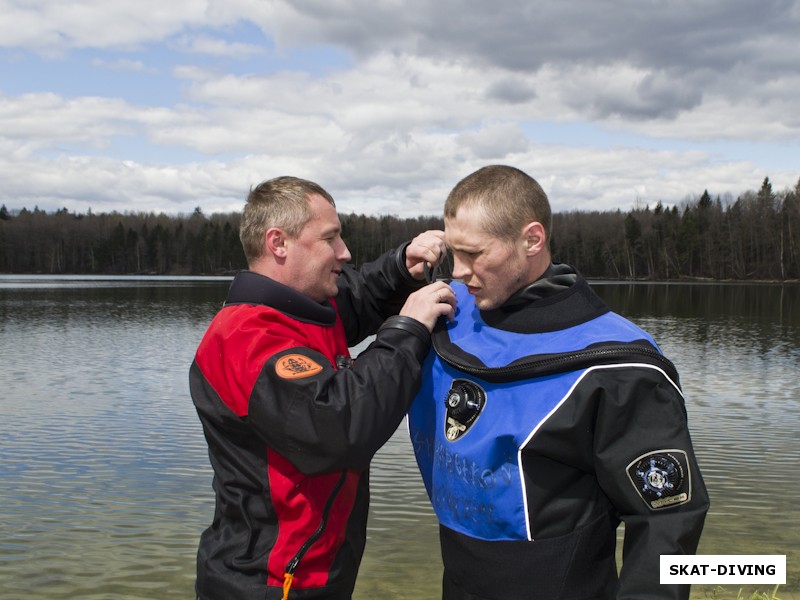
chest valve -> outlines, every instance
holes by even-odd
[[[463,379],[457,379],[453,381],[445,400],[447,415],[445,421],[445,434],[448,441],[455,441],[469,429],[478,417],[486,403],[486,393],[479,385],[472,381]]]

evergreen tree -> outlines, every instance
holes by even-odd
[[[769,178],[764,178],[759,190],[742,193],[735,201],[713,199],[707,189],[693,201],[687,201],[681,208],[658,201],[653,209],[638,207],[630,211],[554,213],[551,247],[555,261],[571,263],[588,278],[622,278],[675,279],[694,277],[791,280],[800,278],[800,179],[794,189],[775,192]],[[205,215],[199,205],[188,215],[98,213],[74,214],[63,207],[50,214],[38,207],[9,211],[5,205],[0,206],[0,271],[10,273],[85,273],[230,274],[247,266],[238,236],[239,213]],[[357,267],[425,230],[444,227],[441,217],[422,217],[403,219],[391,215],[375,216],[341,215],[342,233]]]

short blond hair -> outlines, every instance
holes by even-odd
[[[454,218],[461,206],[470,206],[479,210],[483,216],[482,228],[491,235],[499,239],[510,242],[516,239],[524,225],[533,221],[538,221],[543,225],[548,245],[552,226],[552,215],[548,197],[536,180],[517,168],[503,165],[490,165],[480,169],[462,179],[449,194],[444,206],[444,219]]]
[[[335,206],[335,202],[329,193],[316,183],[291,176],[282,176],[264,181],[249,192],[240,223],[239,235],[246,259],[250,265],[262,256],[266,231],[272,227],[279,227],[292,237],[299,235],[305,225],[313,216],[308,202],[312,195],[319,195],[326,199],[331,205]]]

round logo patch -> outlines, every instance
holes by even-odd
[[[686,503],[690,500],[690,478],[688,461],[686,453],[680,450],[659,450],[644,455],[631,462],[627,469],[628,476],[642,500],[653,510],[666,508]]]
[[[275,369],[277,375],[282,378],[287,379],[298,379],[312,376],[322,371],[323,367],[309,358],[300,354],[290,354],[282,357],[277,361]]]

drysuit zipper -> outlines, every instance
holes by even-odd
[[[539,377],[601,365],[606,365],[629,361],[642,361],[663,369],[669,378],[678,384],[680,378],[673,363],[647,342],[616,343],[605,343],[566,353],[532,355],[518,359],[507,365],[498,367],[488,367],[476,357],[458,348],[450,340],[446,330],[440,330],[433,338],[434,349],[443,361],[460,371],[494,383],[503,383],[525,378]]]
[[[287,600],[289,591],[293,581],[295,572],[298,567],[301,560],[314,543],[316,543],[322,535],[327,525],[328,519],[335,500],[344,485],[347,475],[347,471],[343,471],[327,500],[323,510],[321,521],[316,529],[303,544],[292,559],[288,562],[285,568],[284,581],[283,587],[284,591],[283,600]]]

